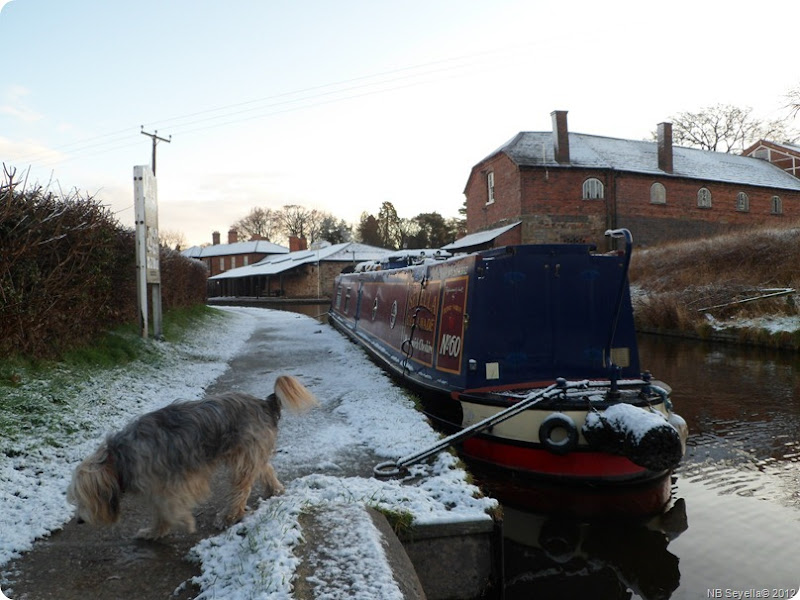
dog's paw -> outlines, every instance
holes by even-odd
[[[135,538],[142,540],[157,540],[165,534],[159,532],[153,528],[149,527],[146,527],[141,529],[135,534]]]
[[[232,515],[220,514],[215,518],[214,525],[218,530],[224,530],[230,526],[241,521],[244,515]]]

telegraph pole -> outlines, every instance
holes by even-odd
[[[139,302],[141,336],[148,337],[148,323],[147,288],[151,288],[154,338],[162,339],[162,308],[159,241],[158,232],[156,166],[156,146],[159,141],[170,143],[172,138],[159,137],[156,130],[152,133],[145,132],[141,125],[141,133],[152,139],[152,160],[151,169],[141,166],[134,166],[134,191],[136,211],[136,232],[137,286]]]
[[[152,133],[145,132],[142,124],[141,129],[141,134],[148,136],[152,139],[152,160],[151,164],[154,177],[156,174],[156,148],[158,141],[161,141],[169,143],[171,142],[171,134],[168,139],[161,137],[157,135],[157,129]]]

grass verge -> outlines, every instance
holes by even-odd
[[[0,369],[0,451],[13,455],[18,440],[34,435],[46,444],[60,436],[49,436],[50,432],[71,433],[82,427],[90,427],[92,423],[83,423],[79,417],[81,390],[94,378],[103,372],[129,365],[137,361],[149,364],[156,364],[163,359],[163,342],[151,339],[143,339],[139,335],[136,324],[120,327],[107,333],[90,346],[79,347],[66,352],[57,360],[45,360],[19,355],[3,359]],[[192,308],[168,311],[164,316],[164,332],[166,343],[180,343],[188,333],[211,320],[225,318],[221,311],[203,305]]]

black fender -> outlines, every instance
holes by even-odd
[[[579,437],[578,430],[574,422],[568,415],[561,413],[553,413],[542,422],[538,432],[540,443],[549,451],[558,455],[563,455],[572,451],[577,447]],[[553,440],[552,433],[557,429],[563,429],[566,433],[566,437],[557,441]]]

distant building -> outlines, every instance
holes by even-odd
[[[262,239],[255,238],[242,242],[238,241],[238,232],[232,228],[228,233],[228,244],[220,244],[220,232],[212,232],[212,246],[194,246],[180,252],[185,256],[200,260],[206,264],[210,277],[236,268],[256,263],[270,255],[289,253],[290,249]]]
[[[235,296],[240,297],[281,297],[297,299],[331,298],[334,278],[345,269],[353,269],[359,263],[378,260],[389,254],[389,250],[354,242],[332,245],[325,243],[318,248],[305,249],[303,242],[299,250],[285,254],[268,256],[256,263],[229,270],[209,278],[209,297]]]
[[[760,140],[743,151],[743,155],[765,160],[781,168],[795,177],[800,178],[800,146],[795,144],[771,142],[766,140]]]
[[[775,153],[771,162],[755,158],[673,146],[671,123],[659,124],[657,141],[628,140],[568,132],[566,111],[553,111],[553,131],[520,133],[472,167],[466,186],[467,233],[495,232],[502,240],[479,239],[480,244],[590,242],[606,249],[605,230],[627,226],[633,233],[636,245],[645,245],[724,232],[737,227],[783,222],[800,217],[800,184],[795,157],[779,162]],[[761,157],[769,147],[765,141],[764,147],[753,148],[752,155]],[[456,250],[451,243],[446,249]]]

